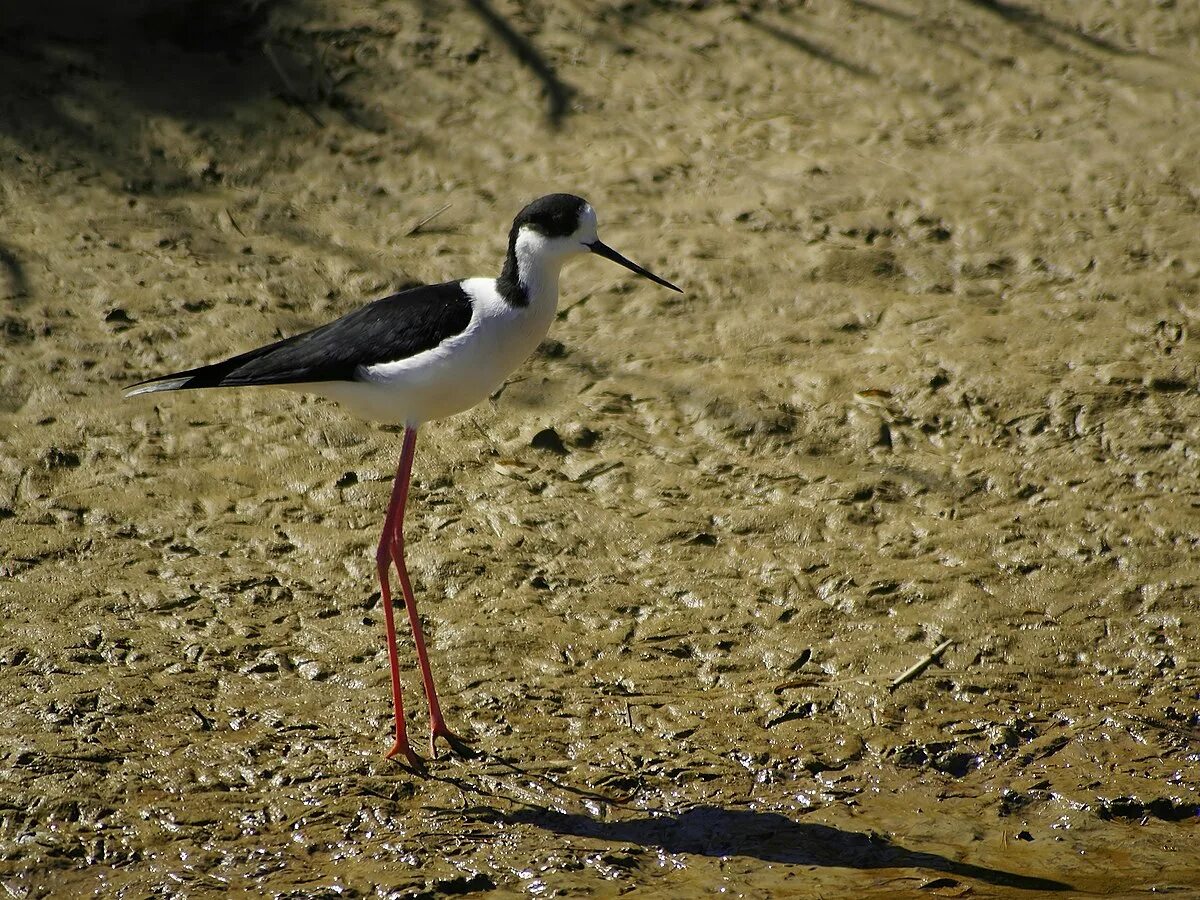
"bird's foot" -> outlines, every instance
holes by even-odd
[[[425,768],[425,763],[415,752],[406,739],[397,738],[392,748],[386,755],[386,759],[392,759],[398,755],[403,754],[409,765],[414,771],[423,772]]]
[[[471,746],[470,742],[454,733],[442,721],[431,726],[430,747],[433,758],[437,759],[437,742],[439,738],[444,739],[453,753],[461,757],[470,759],[478,757],[480,753]]]

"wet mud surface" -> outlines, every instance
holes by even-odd
[[[1200,17],[1190,3],[849,0],[761,4],[277,4],[261,22],[233,3],[184,29],[168,16],[89,40],[51,12],[0,33],[0,310],[0,881],[11,897],[272,895],[281,897],[619,894],[868,897],[1196,894],[1200,889],[1197,628],[1200,617],[1200,358],[1192,335],[1200,310]],[[315,400],[267,390],[120,400],[120,387],[317,324],[405,284],[497,271],[514,210],[547,190],[575,190],[595,202],[605,241],[685,288],[680,298],[592,259],[570,264],[552,337],[489,406],[421,431],[407,531],[410,564],[450,725],[474,738],[480,758],[434,760],[422,776],[390,761],[388,669],[372,558],[400,438]],[[414,659],[405,683],[414,735],[427,723]],[[938,659],[897,687],[892,682],[949,639]]]

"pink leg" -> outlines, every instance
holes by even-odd
[[[413,459],[415,455],[416,428],[411,426],[406,429],[397,481],[400,499],[394,519],[391,523],[391,557],[396,566],[413,635],[425,691],[430,709],[431,736],[430,741],[431,753],[436,757],[436,742],[439,737],[444,738],[454,751],[465,754],[470,752],[464,741],[448,729],[443,718],[429,662],[414,596],[407,571],[404,554],[403,521]]]
[[[377,568],[385,614],[387,643],[390,665],[396,736],[394,745],[387,755],[389,760],[402,752],[410,765],[419,769],[424,765],[410,746],[407,736],[400,681],[392,599],[389,584],[389,572],[392,549],[392,536],[396,523],[402,516],[408,485],[408,472],[411,467],[411,451],[407,438],[395,479],[383,530],[377,552]]]

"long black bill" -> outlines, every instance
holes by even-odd
[[[680,288],[628,259],[599,240],[587,245],[591,252],[617,263],[634,272],[658,284],[678,292],[683,293]]]

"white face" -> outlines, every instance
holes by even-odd
[[[586,204],[580,212],[579,226],[571,237],[582,246],[583,251],[587,252],[587,245],[593,243],[598,239],[596,214],[590,204]]]
[[[580,212],[579,223],[574,233],[569,236],[550,238],[527,226],[520,229],[515,246],[518,258],[541,259],[561,259],[568,256],[590,252],[588,245],[598,240],[596,214],[590,205],[586,205]]]

